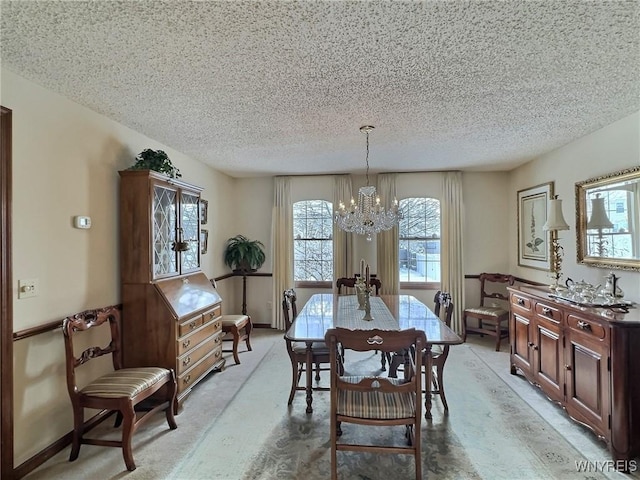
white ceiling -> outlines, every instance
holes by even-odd
[[[456,169],[507,170],[591,132],[640,109],[640,3],[636,1],[385,1],[255,2],[251,1],[191,2],[124,1],[54,2],[1,0],[1,58],[6,68],[233,176],[365,172],[365,140],[358,127],[369,123],[377,128],[369,135],[371,172]]]

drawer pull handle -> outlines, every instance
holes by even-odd
[[[183,348],[187,348],[189,347],[191,342],[190,343],[190,339],[186,339],[188,340],[184,340],[182,344]]]
[[[531,347],[535,346],[534,345],[532,342],[528,342],[528,346]]]
[[[196,321],[194,321],[189,324],[190,329],[195,329],[197,325]]]
[[[215,315],[212,311],[210,314],[209,312],[209,318],[212,319],[216,316]]]
[[[524,306],[525,302],[524,299],[520,298],[517,299],[517,304],[521,306]]]
[[[582,329],[583,330],[591,330],[591,326],[588,322],[582,321],[578,321],[577,324],[578,328]]]
[[[220,357],[221,353],[219,351],[215,353],[215,357],[217,358]]]
[[[187,358],[183,360],[183,366],[186,366],[190,364],[191,362],[191,357],[187,357]]]
[[[218,336],[214,341],[214,343],[218,344],[219,343],[221,342],[221,337]]]
[[[552,310],[548,307],[542,307],[542,311],[544,315],[552,316]]]
[[[568,371],[571,371],[571,365],[565,365],[565,369]]]
[[[536,345],[532,345],[533,350],[538,351],[539,349],[540,348]]]
[[[188,376],[184,377],[183,382],[184,384],[188,384],[190,382],[191,376],[192,375],[186,375]]]

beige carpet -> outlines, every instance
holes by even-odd
[[[170,432],[161,414],[134,436],[134,456],[139,468],[127,473],[119,449],[83,445],[77,462],[68,462],[69,447],[25,478],[32,479],[105,479],[109,478],[193,480],[202,479],[327,479],[328,441],[326,393],[317,393],[314,400],[315,412],[309,416],[304,413],[304,393],[298,393],[291,409],[286,404],[290,383],[290,367],[280,331],[255,330],[254,351],[241,354],[241,366],[230,365],[224,372],[214,374],[194,390],[177,419],[179,429]],[[636,472],[632,477],[613,472],[576,473],[575,460],[604,461],[611,458],[603,445],[588,431],[576,424],[521,377],[509,375],[507,352],[493,352],[490,341],[471,337],[470,343],[453,348],[445,373],[450,412],[448,417],[443,416],[440,401],[434,400],[434,421],[423,425],[425,479],[455,478],[518,479],[560,478],[611,479],[640,478]],[[341,479],[360,479],[413,478],[412,457],[405,458],[407,476],[396,469],[391,476],[384,472],[385,465],[398,466],[390,460],[347,458],[362,455],[340,452],[344,459]],[[110,424],[98,427],[102,435],[112,430]],[[357,471],[362,464],[374,469],[367,471]]]

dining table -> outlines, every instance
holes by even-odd
[[[388,330],[401,330],[413,328],[424,332],[427,340],[425,359],[427,359],[425,367],[425,418],[431,419],[431,400],[430,387],[432,379],[431,356],[432,345],[454,345],[463,343],[462,338],[442,321],[429,307],[412,295],[389,295],[371,296],[369,300],[371,320],[364,320],[365,312],[359,309],[359,304],[356,295],[343,295],[323,293],[312,295],[294,319],[290,328],[285,334],[286,338],[294,342],[304,342],[306,346],[306,413],[313,413],[312,346],[314,342],[323,342],[328,329],[336,327],[365,330],[377,329]]]

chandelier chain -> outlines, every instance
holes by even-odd
[[[368,161],[369,155],[369,131],[367,130],[365,131],[366,135],[366,184],[368,187],[369,183],[369,159]]]

